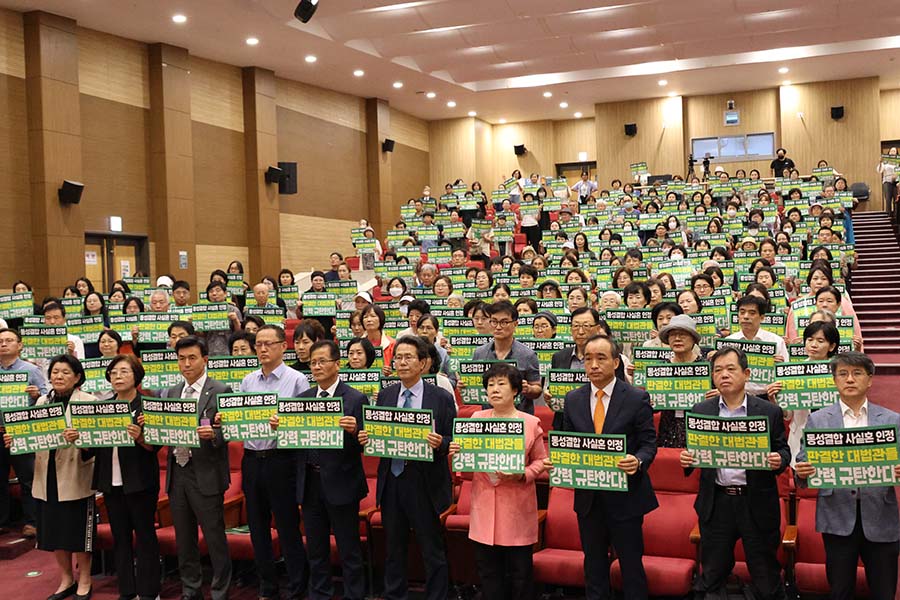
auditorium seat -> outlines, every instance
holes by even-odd
[[[288,349],[294,349],[294,331],[301,321],[301,319],[285,319],[283,326]]]
[[[695,470],[690,477],[685,477],[679,461],[681,449],[671,448],[660,448],[649,469],[649,475],[658,499],[660,507],[644,516],[644,551],[643,562],[648,582],[648,592],[650,596],[687,596],[691,591],[693,580],[697,572],[697,551],[690,539],[690,533],[698,521],[693,506],[699,487],[699,470]],[[610,580],[614,590],[621,591],[624,585],[619,561],[615,560],[611,567]]]
[[[584,556],[581,545],[576,514],[573,507],[574,491],[566,488],[552,488],[549,497],[548,508],[544,518],[541,548],[533,556],[534,582],[558,586],[584,587]]]
[[[527,238],[525,234],[519,233],[514,234],[514,252],[517,256],[521,255],[522,250],[526,247],[527,243]]]
[[[452,512],[446,516],[444,523],[445,535],[450,577],[451,582],[455,584],[471,585],[479,583],[474,554],[474,546],[468,536],[470,521],[472,477],[472,473],[460,473],[461,481],[459,492],[459,496]]]
[[[548,436],[548,432],[552,429],[553,422],[555,414],[553,410],[546,406],[534,406],[534,415],[540,419],[542,428],[544,435],[544,439],[546,440]]]
[[[360,258],[357,256],[349,256],[345,258],[345,261],[352,271],[359,270],[360,262]]]

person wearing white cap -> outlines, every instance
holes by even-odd
[[[684,314],[672,316],[667,325],[661,328],[659,332],[659,339],[674,352],[669,362],[678,363],[704,362],[703,354],[697,351],[701,339],[696,327],[696,321],[691,317]],[[684,448],[686,443],[684,411],[678,410],[667,410],[662,412],[660,419],[657,440],[658,446],[665,447]]]
[[[161,287],[172,288],[174,284],[174,282],[172,278],[166,275],[161,275],[163,276],[158,277],[156,283],[156,287],[161,288]]]

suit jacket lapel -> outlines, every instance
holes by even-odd
[[[200,393],[198,400],[198,416],[202,416],[209,407],[211,396],[211,382],[208,377]]]
[[[623,382],[617,379],[606,410],[603,429],[604,433],[609,432],[610,427],[610,423],[614,421],[620,411],[624,402],[623,398],[625,391]],[[591,419],[593,422],[593,415],[591,415]]]
[[[593,415],[591,409],[591,397],[592,391],[591,384],[587,383],[580,389],[584,399],[583,406],[581,409],[583,416],[587,423],[593,424]],[[593,425],[590,430],[593,431]]]

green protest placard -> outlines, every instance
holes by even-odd
[[[256,316],[262,319],[265,324],[272,324],[284,327],[283,326],[285,315],[284,309],[275,304],[268,304],[264,306],[247,306],[245,312],[247,316]],[[331,307],[335,308],[334,300]]]
[[[646,384],[646,369],[650,364],[663,363],[669,363],[674,355],[674,353],[670,348],[662,346],[652,347],[644,347],[641,346],[633,348],[633,356],[632,361],[635,368],[633,378],[633,386],[642,387]]]
[[[32,291],[0,295],[0,317],[6,320],[25,317],[34,314],[34,307]]]
[[[349,386],[371,399],[376,394],[380,391],[382,374],[380,369],[353,369],[353,370],[341,370],[338,377]]]
[[[766,313],[762,318],[760,328],[783,338],[786,330],[786,317],[784,314],[772,313]],[[733,331],[740,331],[740,321],[739,312],[735,305],[732,305],[730,313],[731,323],[730,329]]]
[[[841,341],[850,343],[855,335],[854,328],[856,323],[853,315],[845,316],[841,315],[835,317],[836,324]],[[810,317],[806,316],[797,317],[797,331],[800,336],[808,324],[809,326]]]
[[[242,274],[235,274],[229,273],[225,276],[227,277],[226,290],[229,295],[241,297],[245,295],[245,288]]]
[[[897,485],[898,481],[894,474],[894,466],[900,464],[898,453],[897,425],[881,426],[819,430],[807,429],[803,432],[807,461],[817,468],[815,474],[808,478],[808,484],[811,488],[834,489]]]
[[[105,329],[103,315],[93,315],[91,316],[74,316],[68,317],[66,321],[67,333],[78,337],[84,344],[93,343],[97,343],[100,335]]]
[[[806,362],[781,363],[775,364],[775,381],[781,383],[782,387],[777,396],[777,403],[782,409],[787,410],[807,409],[812,410],[820,409],[835,403],[839,398],[830,369],[830,361],[808,361]]]
[[[706,363],[671,363],[650,365],[646,366],[646,379],[645,388],[650,396],[654,410],[690,410],[698,403],[703,401],[707,390],[712,389],[710,365]]]
[[[767,418],[763,416],[755,417],[721,417],[705,415],[688,412],[686,418],[687,449],[694,453],[694,466],[704,468],[729,468],[759,470],[768,470],[768,454],[771,452]]]
[[[178,320],[185,320],[185,316],[169,312],[165,313],[147,312],[137,314],[137,324],[140,335],[140,341],[144,343],[163,344],[168,343],[169,340],[168,329],[172,322]]]
[[[520,419],[486,418],[456,418],[454,422],[453,441],[460,445],[461,450],[452,457],[452,470],[458,472],[509,473],[524,473],[526,466],[524,420]]]
[[[122,279],[127,284],[133,295],[138,295],[151,287],[150,277],[126,277]]]
[[[615,338],[622,343],[642,343],[648,338],[655,327],[651,317],[651,309],[609,309],[600,314],[604,318],[612,331]]]
[[[714,346],[715,341],[719,336],[719,329],[717,320],[714,314],[706,312],[702,312],[689,315],[695,320],[697,332],[700,336],[700,347],[710,347]]]
[[[278,402],[279,427],[277,433],[278,449],[343,449],[344,432],[338,423],[343,415],[343,404],[341,396],[327,398],[281,398]]]
[[[476,333],[472,320],[467,317],[446,317],[441,320],[441,331],[445,337],[456,336],[464,336]]]
[[[428,262],[434,264],[449,264],[451,260],[452,247],[448,245],[442,245],[433,247],[427,249]]]
[[[109,314],[109,327],[121,336],[123,340],[128,341],[132,340],[132,331],[133,327],[137,326],[138,320],[138,314]]]
[[[548,386],[548,390],[551,397],[548,403],[549,407],[555,412],[561,412],[564,410],[565,398],[568,393],[577,389],[590,382],[584,370],[553,369],[549,369],[546,374]]]
[[[21,358],[26,360],[49,359],[67,352],[67,328],[63,326],[26,325],[19,330],[22,340],[22,346]]]
[[[365,455],[419,461],[433,461],[434,452],[427,440],[428,434],[432,432],[434,426],[432,410],[407,409],[383,406],[363,406],[363,428],[368,434],[368,442],[364,449]]]
[[[218,413],[221,417],[222,432],[225,440],[230,441],[248,441],[271,440],[276,438],[276,433],[270,428],[269,419],[277,412],[278,402],[278,393],[235,393],[231,394],[217,394]]]
[[[259,362],[257,356],[247,355],[242,356],[223,356],[209,357],[207,368],[207,372],[210,377],[227,385],[233,389],[237,389],[245,376],[259,368]]]
[[[729,314],[730,315],[731,297],[726,297],[715,295],[702,299],[702,313],[710,314],[714,315],[715,323],[718,329],[726,329],[732,327]]]
[[[30,396],[25,392],[25,388],[29,385],[28,380],[29,375],[28,371],[0,371],[0,410],[19,409],[28,407],[30,403]]]
[[[601,435],[582,433],[549,431],[549,455],[554,468],[550,473],[550,486],[599,491],[628,491],[628,481],[626,473],[616,466],[626,455],[626,435]]]
[[[179,370],[175,351],[168,349],[158,351],[152,350],[140,352],[141,361],[145,371],[145,376],[142,383],[144,389],[165,389],[181,383],[183,378]]]
[[[642,175],[650,174],[647,163],[644,161],[639,162],[630,164],[630,171],[633,179],[634,179]]]
[[[165,398],[158,398],[142,396],[142,407],[144,418],[144,438],[146,443],[150,445],[194,447],[199,447],[200,443],[197,431],[198,425],[198,403],[196,399]]]
[[[353,279],[348,280],[335,280],[326,282],[326,291],[338,298],[350,298],[354,296],[358,293],[358,282]]]
[[[69,445],[64,439],[62,433],[66,429],[65,410],[61,403],[53,403],[19,409],[2,410],[2,418],[6,433],[12,437],[12,443],[9,449],[10,455],[17,455],[26,454],[57,449]]]
[[[299,301],[300,297],[299,287],[296,285],[290,285],[286,286],[279,286],[277,289],[276,297],[284,301],[286,305],[291,307],[296,306]],[[337,283],[335,282],[326,282],[326,287],[331,283]]]
[[[454,223],[451,223],[444,225],[443,230],[444,237],[447,239],[460,239],[465,237],[465,225],[461,222]]]
[[[304,317],[315,317],[336,316],[337,307],[336,302],[336,296],[331,293],[306,292],[302,296],[302,300],[303,304],[302,308]]]
[[[464,404],[487,404],[487,394],[482,384],[482,374],[486,371],[494,364],[503,362],[507,362],[515,366],[515,361],[488,360],[482,361],[460,361],[457,373],[460,381],[463,385],[460,390],[460,395]]]
[[[112,391],[111,383],[106,380],[106,370],[113,357],[97,357],[99,358],[81,359],[82,366],[85,371],[85,381],[81,388],[83,392],[95,395]]]
[[[532,337],[533,331],[529,324],[529,329],[526,336],[516,338],[519,342],[533,350],[537,354],[539,365],[539,369],[541,376],[545,376],[549,370],[552,360],[552,356],[557,352],[573,345],[570,340],[558,337],[549,339],[537,338]]]
[[[70,401],[69,408],[72,428],[79,432],[79,437],[74,444],[78,447],[86,448],[132,446],[135,442],[128,433],[126,427],[132,423],[132,416],[129,402],[122,400],[112,401]]]
[[[751,340],[726,338],[716,340],[715,349],[719,350],[728,347],[740,348],[746,354],[751,372],[750,381],[761,384],[773,383],[775,379],[775,373],[774,369],[775,363],[774,359],[777,347],[777,343]]]
[[[208,303],[204,304],[196,304],[191,307],[191,320],[193,325],[197,331],[206,332],[230,331],[231,325],[227,303]]]
[[[458,372],[460,362],[471,360],[473,356],[475,349],[493,340],[492,335],[478,334],[471,334],[469,335],[448,336],[450,343],[452,349],[450,353],[450,368],[452,372]]]

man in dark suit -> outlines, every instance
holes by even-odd
[[[600,331],[599,325],[600,319],[598,311],[590,307],[581,307],[573,311],[571,318],[571,332],[574,345],[558,351],[551,356],[551,369],[572,370],[582,371],[584,367],[584,350],[586,342]],[[554,416],[553,429],[561,429],[563,422],[562,412],[557,412]],[[546,388],[544,394],[545,401],[549,406],[553,400]],[[624,379],[624,369],[620,378]]]
[[[333,530],[341,560],[343,585],[343,598],[350,600],[362,600],[365,595],[365,578],[359,531],[359,503],[367,494],[368,489],[361,458],[362,447],[356,437],[362,422],[362,406],[369,403],[366,396],[339,380],[340,350],[332,340],[318,340],[310,349],[310,368],[317,385],[302,393],[301,397],[342,398],[344,416],[339,420],[344,432],[344,447],[340,450],[302,450],[297,453],[297,500],[303,507],[303,518],[307,539],[307,551],[310,568],[310,600],[330,600],[334,594],[331,576],[329,533]]]
[[[753,589],[759,599],[782,598],[786,595],[781,580],[781,568],[775,555],[780,541],[780,509],[776,477],[790,464],[790,450],[786,440],[782,409],[773,403],[748,395],[745,388],[750,376],[747,358],[741,349],[725,348],[716,352],[711,361],[713,383],[719,395],[693,406],[692,413],[723,417],[765,416],[768,421],[771,451],[768,456],[768,470],[720,469],[705,468],[701,475],[699,493],[695,502],[701,536],[701,575],[698,581],[699,590],[709,595],[723,594],[726,580],[734,567],[734,549],[738,539],[742,540]],[[694,455],[685,449],[681,454],[681,464],[688,476],[693,470]]]
[[[585,342],[583,364],[590,383],[566,394],[563,416],[563,430],[596,434],[626,434],[626,457],[616,465],[628,475],[628,492],[575,491],[574,504],[584,556],[585,586],[586,598],[593,600],[610,598],[608,549],[611,543],[619,558],[624,582],[624,594],[627,599],[647,598],[647,583],[642,561],[643,547],[642,532],[643,516],[659,506],[647,471],[656,454],[656,437],[649,395],[617,378],[615,373],[620,363],[619,345],[607,337],[595,335]]]
[[[422,552],[426,573],[426,600],[445,600],[448,596],[448,568],[439,516],[452,503],[451,482],[447,457],[455,411],[454,398],[447,392],[420,379],[429,353],[424,341],[414,335],[397,339],[393,361],[401,383],[384,388],[378,396],[378,406],[430,409],[433,413],[434,431],[428,435],[428,442],[435,452],[432,462],[382,458],[379,464],[377,486],[377,501],[381,508],[386,536],[385,600],[405,600],[407,596],[407,564],[409,529],[413,529]],[[361,430],[357,436],[363,447],[368,441],[367,431]]]
[[[182,600],[201,599],[202,572],[197,530],[198,523],[203,532],[213,569],[211,592],[213,600],[227,599],[231,576],[231,563],[225,534],[224,513],[224,494],[230,482],[227,444],[220,428],[211,426],[217,412],[217,394],[232,392],[228,386],[207,376],[208,351],[204,340],[193,335],[178,340],[175,347],[180,371],[185,380],[163,392],[163,397],[172,398],[198,399],[198,435],[201,443],[199,448],[170,447],[168,452],[166,486],[175,529],[179,569],[182,582]]]

